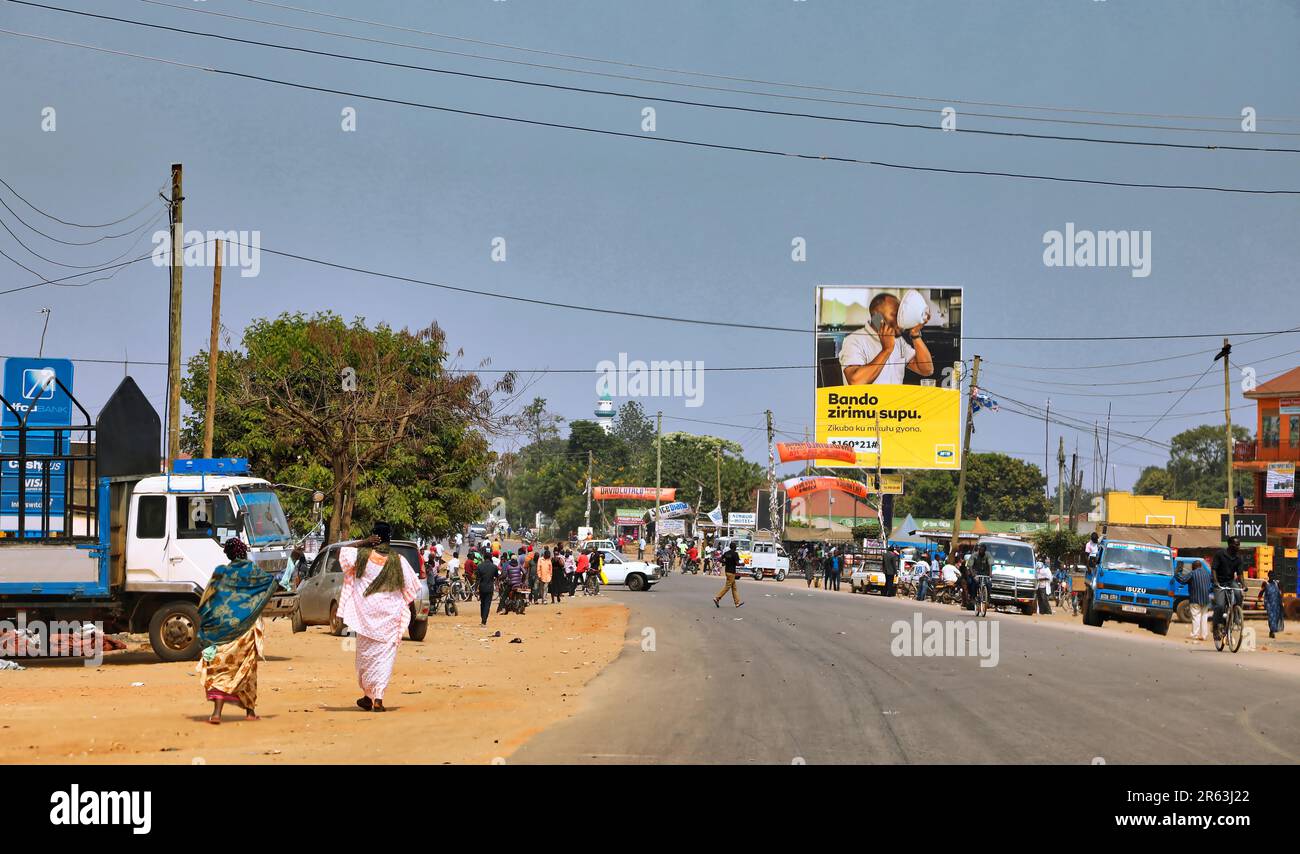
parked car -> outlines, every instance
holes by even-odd
[[[636,591],[648,590],[663,577],[659,564],[629,559],[614,549],[602,549],[603,561],[603,570],[607,585],[626,585],[629,590]]]
[[[1036,557],[1032,545],[1024,541],[1003,537],[988,536],[979,538],[978,544],[985,547],[991,566],[991,580],[989,584],[989,602],[994,607],[1017,607],[1025,614],[1030,615],[1036,611],[1037,583]]]
[[[342,635],[345,627],[338,613],[338,605],[343,579],[343,573],[338,558],[339,549],[347,543],[335,543],[323,548],[309,567],[306,576],[297,589],[298,607],[293,616],[293,631],[304,631],[309,625],[329,625],[331,634]],[[416,599],[411,604],[411,618],[408,628],[408,635],[412,641],[422,641],[427,634],[430,602],[426,583],[422,584]],[[403,540],[392,540],[391,545],[422,578],[426,577],[418,546],[414,542]]]

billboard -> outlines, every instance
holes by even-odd
[[[818,466],[957,470],[960,466],[962,289],[946,287],[866,286],[819,286],[815,295],[816,442],[843,446],[856,452],[854,462],[819,458]]]

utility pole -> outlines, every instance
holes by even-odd
[[[721,512],[721,476],[720,472],[721,462],[721,442],[720,439],[715,448],[716,494],[718,507]]]
[[[586,497],[585,526],[590,528],[591,512],[593,452],[589,449],[588,454],[588,462],[586,482]]]
[[[180,454],[180,397],[181,373],[182,274],[183,266],[182,164],[176,163],[171,166],[170,222],[171,230],[171,257],[169,307],[169,345],[167,413],[167,455],[166,466],[169,470],[172,463]]]
[[[1063,437],[1059,437],[1058,456],[1058,515],[1057,530],[1060,531],[1062,527],[1062,517],[1064,514],[1064,476],[1065,456],[1064,455]]]
[[[968,456],[971,436],[973,429],[973,408],[971,404],[974,393],[977,388],[981,358],[978,354],[973,357],[973,364],[971,382],[971,391],[967,401],[967,410],[964,437],[961,450],[961,462],[951,538],[948,553],[955,554],[958,544],[960,532]]]
[[[779,541],[780,537],[777,515],[777,508],[778,504],[776,488],[776,477],[774,441],[773,414],[770,409],[766,411],[767,434],[769,457],[768,477],[769,481],[769,521],[775,541]]]
[[[1234,454],[1231,415],[1230,378],[1230,359],[1231,345],[1229,339],[1225,337],[1222,350],[1216,355],[1215,360],[1222,358],[1224,374],[1224,394],[1226,467],[1228,531],[1228,536],[1235,536],[1235,508],[1233,484],[1233,460]]]
[[[661,452],[662,411],[658,411],[656,421],[656,475],[655,492],[654,537],[653,542],[657,544],[659,538],[660,506],[661,466],[662,461]]]
[[[1069,530],[1074,531],[1074,514],[1077,491],[1077,481],[1081,480],[1081,472],[1078,472],[1078,458],[1077,441],[1076,444],[1076,449],[1071,458],[1070,481],[1070,498],[1069,505],[1068,526]]]
[[[219,342],[221,281],[222,269],[222,242],[218,238],[215,242],[215,260],[213,278],[213,289],[209,357],[209,371],[204,434],[204,457],[209,459],[213,457],[218,355]]]
[[[1043,469],[1045,478],[1048,482],[1045,484],[1046,496],[1050,506],[1050,479],[1048,476],[1050,429],[1050,406],[1051,402],[1049,397],[1046,402],[1045,416],[1044,461],[1044,465]]]

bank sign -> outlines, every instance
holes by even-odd
[[[1231,535],[1237,537],[1242,544],[1265,544],[1267,540],[1267,516],[1262,514],[1236,514],[1234,518],[1235,529]],[[1226,542],[1229,532],[1229,518],[1227,514],[1221,514],[1221,540]]]
[[[73,404],[69,396],[73,386],[73,364],[67,359],[8,358],[4,363],[3,394],[10,407],[0,407],[0,451],[5,457],[0,476],[0,530],[12,535],[17,533],[20,483],[25,485],[25,530],[38,533],[42,528],[41,498],[48,482],[49,529],[53,532],[62,532],[65,509],[66,462],[41,459],[69,452],[70,431],[64,431],[56,438],[56,431],[45,429],[28,430],[26,437],[26,472],[19,471],[19,419],[24,417],[27,427],[68,427],[72,424]]]

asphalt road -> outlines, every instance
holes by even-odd
[[[1300,712],[1300,670],[1273,667],[1282,656],[1261,652],[1219,653],[1209,644],[1196,648],[1155,638],[1069,624],[1037,623],[1013,613],[988,617],[997,621],[996,665],[983,667],[979,656],[894,654],[902,642],[890,627],[897,621],[975,619],[954,606],[805,589],[803,581],[740,581],[745,607],[712,606],[719,578],[674,575],[648,593],[604,592],[631,608],[625,650],[585,691],[583,707],[574,717],[535,736],[508,759],[512,763],[1095,763],[1300,762],[1293,738]]]

